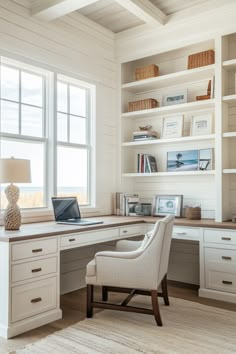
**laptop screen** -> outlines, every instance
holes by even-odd
[[[76,197],[52,197],[52,201],[54,212],[55,219],[56,221],[60,221],[74,219],[80,219],[81,217],[78,203]]]

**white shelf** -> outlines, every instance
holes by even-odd
[[[122,177],[153,177],[172,176],[190,176],[209,175],[213,175],[215,174],[215,170],[211,170],[209,171],[191,171],[173,172],[166,172],[148,173],[124,173],[123,172]],[[235,171],[236,173],[236,170]]]
[[[226,174],[235,174],[236,173],[236,169],[223,169],[223,173]]]
[[[153,115],[161,115],[170,113],[189,112],[193,112],[201,110],[208,110],[213,109],[215,104],[215,100],[213,99],[207,99],[209,100],[197,101],[169,106],[165,106],[156,108],[137,111],[123,113],[122,116],[124,118],[142,118],[146,116]]]
[[[227,133],[223,133],[223,137],[226,138],[236,137],[236,132],[225,132]]]
[[[231,59],[233,60],[228,60],[223,62],[223,68],[228,71],[231,71],[236,70],[236,59]]]
[[[234,95],[230,95],[224,96],[222,100],[224,101],[222,102],[229,103],[235,103],[236,101],[236,94],[232,94]]]
[[[202,80],[211,79],[212,76],[214,76],[215,68],[215,64],[210,65],[193,69],[177,72],[165,75],[127,83],[122,85],[121,88],[127,90],[133,93],[138,93],[155,89],[184,84],[185,85],[188,83],[202,81]]]
[[[190,136],[178,138],[166,139],[146,140],[138,141],[126,142],[122,143],[122,146],[125,147],[131,147],[143,145],[148,145],[163,144],[180,143],[196,141],[209,140],[214,140],[215,136],[215,134],[209,134],[211,135],[195,136]]]

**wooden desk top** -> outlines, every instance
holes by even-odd
[[[125,216],[118,216],[112,215],[110,216],[94,217],[94,219],[103,221],[103,223],[94,225],[84,226],[73,225],[57,224],[54,221],[50,222],[33,223],[29,224],[23,224],[19,231],[5,231],[3,227],[0,228],[0,241],[9,242],[38,238],[42,237],[55,236],[90,231],[104,229],[114,227],[118,227],[140,223],[154,223],[162,218],[158,217],[147,217],[137,216],[133,217]],[[216,222],[212,219],[192,220],[188,220],[185,218],[175,218],[175,226],[196,227],[202,227],[230,229],[236,229],[236,223],[228,222]]]

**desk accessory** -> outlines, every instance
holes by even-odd
[[[4,219],[4,224],[5,230],[19,230],[21,223],[21,214],[19,206],[17,204],[20,194],[19,188],[12,183],[30,183],[31,181],[30,160],[22,159],[16,159],[12,157],[10,158],[0,158],[0,183],[10,183],[5,190],[6,197],[9,202],[5,210]]]

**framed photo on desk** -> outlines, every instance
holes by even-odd
[[[177,217],[181,217],[182,213],[182,211],[183,195],[156,195],[154,196],[153,205],[153,210],[152,215],[155,216],[159,216],[174,215]]]

